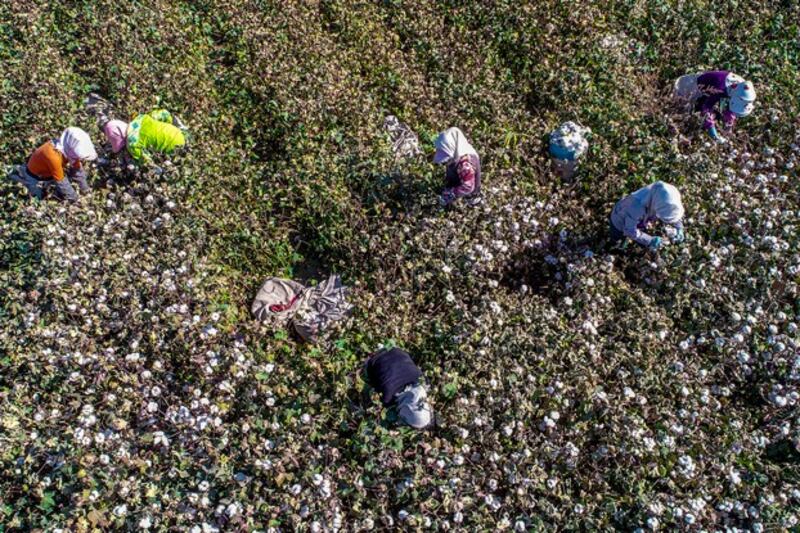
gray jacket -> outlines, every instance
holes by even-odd
[[[680,194],[675,187],[663,181],[659,181],[640,189],[619,201],[615,206],[611,214],[611,223],[627,237],[644,246],[648,246],[654,237],[648,234],[644,230],[649,223],[658,220],[679,229],[683,228],[681,220],[684,214]]]

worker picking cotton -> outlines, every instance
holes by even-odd
[[[673,185],[660,181],[652,184],[642,188],[622,199],[615,206],[610,217],[610,230],[612,242],[617,242],[627,238],[655,250],[661,247],[664,243],[664,238],[647,234],[648,226],[658,221],[674,228],[675,234],[669,239],[673,242],[680,243],[685,239],[685,235],[682,221],[684,213],[680,192]]]
[[[177,149],[185,145],[186,141],[181,122],[166,110],[157,110],[147,114],[137,115],[130,124],[120,120],[109,120],[103,127],[104,134],[111,145],[112,152],[116,154],[125,149],[127,154],[138,163],[151,163],[155,153],[170,155]]]
[[[726,130],[731,131],[737,119],[751,114],[754,108],[756,99],[756,91],[752,83],[729,71],[721,70],[683,76],[675,82],[674,93],[676,99],[687,102],[693,111],[699,112],[704,118],[703,128],[716,142],[725,143],[726,139],[719,132],[717,128],[717,121],[721,120]]]
[[[32,197],[42,199],[45,185],[54,184],[57,196],[63,200],[75,201],[79,198],[71,182],[75,181],[78,185],[81,193],[85,194],[91,191],[86,179],[84,162],[97,160],[97,154],[94,146],[87,132],[77,127],[69,127],[62,133],[60,137],[46,142],[34,151],[26,165],[19,166],[9,177],[25,186]]]
[[[369,383],[375,390],[381,394],[381,401],[386,408],[395,408],[399,418],[406,424],[417,429],[422,429],[430,425],[433,420],[432,409],[427,399],[427,391],[424,385],[420,383],[421,372],[408,353],[398,348],[393,348],[389,350],[382,350],[370,357],[366,364],[366,372]]]
[[[481,169],[479,156],[460,129],[456,127],[452,127],[439,134],[435,142],[436,150],[433,159],[434,164],[446,165],[445,188],[440,198],[440,203],[445,206],[462,197],[476,197],[480,192]]]
[[[555,170],[564,178],[572,178],[577,170],[580,160],[587,151],[589,146],[586,136],[592,132],[589,128],[585,128],[569,120],[552,132],[549,139],[549,151],[552,158]]]

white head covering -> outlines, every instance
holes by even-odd
[[[433,161],[436,165],[458,160],[465,155],[471,154],[477,156],[478,154],[466,138],[463,132],[458,127],[451,127],[441,133],[438,137],[435,142],[436,151],[434,155]]]
[[[684,207],[683,207],[680,193],[677,188],[670,184],[660,181],[653,184],[651,200],[651,210],[661,221],[671,224],[676,223],[682,219],[684,215]]]
[[[432,420],[432,410],[430,405],[427,401],[427,393],[425,387],[419,383],[415,383],[404,390],[396,396],[397,408],[398,415],[406,424],[417,429],[422,429],[428,426]]]
[[[56,149],[65,155],[70,162],[81,160],[93,161],[98,157],[94,146],[88,133],[81,129],[76,127],[70,127],[65,129],[60,138],[54,141],[54,145]]]
[[[745,117],[752,113],[755,104],[756,96],[756,92],[752,83],[745,81],[734,85],[728,88],[730,99],[729,108],[732,113],[739,117]]]

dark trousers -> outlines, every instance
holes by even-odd
[[[71,168],[62,180],[40,179],[30,172],[26,167],[22,167],[19,172],[13,173],[9,176],[12,180],[22,184],[26,187],[30,195],[37,199],[42,199],[45,187],[52,184],[55,187],[57,196],[62,199],[70,201],[76,201],[78,196],[73,186],[71,181],[77,183],[82,194],[87,194],[90,190],[87,180],[86,174],[83,169],[76,170]]]
[[[617,229],[609,217],[609,231],[610,237],[612,244],[617,243],[625,239],[625,235],[621,230]]]

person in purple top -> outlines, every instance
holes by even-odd
[[[717,121],[721,119],[724,127],[730,131],[738,118],[747,116],[752,112],[756,98],[755,88],[752,83],[729,71],[721,70],[683,76],[675,82],[675,98],[686,101],[692,105],[693,111],[700,112],[704,119],[703,127],[713,139],[721,143],[727,142],[717,129]]]
[[[480,193],[481,185],[481,169],[480,158],[461,130],[455,127],[451,127],[439,134],[435,142],[436,151],[433,160],[435,164],[446,165],[445,188],[440,198],[441,205],[447,206],[459,198],[466,198],[477,197]]]

